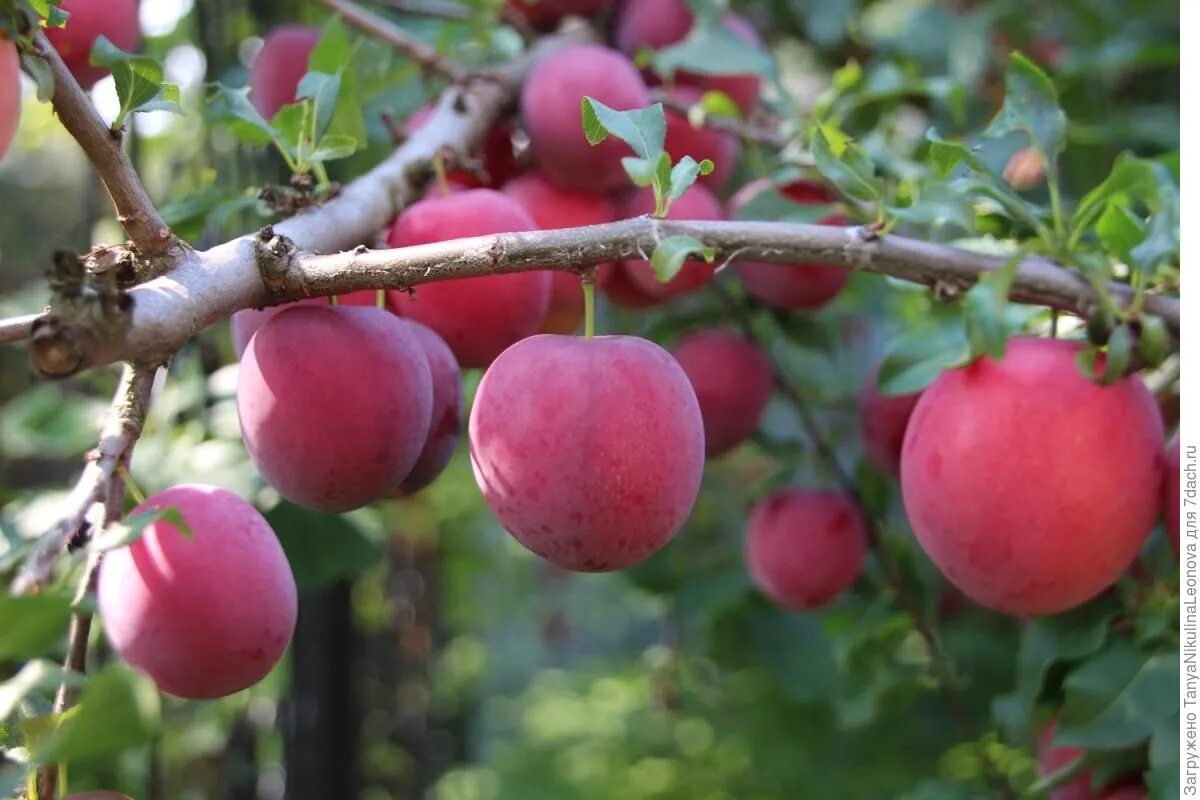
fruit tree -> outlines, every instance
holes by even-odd
[[[0,798],[524,799],[772,800],[1172,799],[1180,795],[1180,654],[1195,653],[1195,632],[1178,624],[1198,542],[1179,504],[1195,498],[1195,447],[1181,431],[1179,6],[1160,0],[140,0],[0,0],[0,651]]]

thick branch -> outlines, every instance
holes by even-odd
[[[266,305],[306,296],[321,296],[371,288],[409,288],[434,281],[545,269],[569,269],[629,258],[645,258],[663,238],[678,235],[692,236],[715,250],[717,260],[741,259],[777,263],[816,263],[877,273],[932,287],[943,297],[954,297],[972,286],[981,275],[1003,267],[1006,259],[892,235],[879,236],[870,229],[775,222],[704,222],[661,220],[646,217],[581,228],[490,235],[392,250],[355,250],[325,255],[304,254],[313,244],[365,237],[382,228],[391,214],[380,214],[364,226],[362,218],[348,218],[360,205],[355,183],[343,195],[320,209],[277,226],[271,248],[244,238],[196,256],[192,262],[130,291],[135,301],[132,324],[120,341],[85,350],[84,367],[124,360],[162,361],[201,329],[243,308]],[[1091,315],[1098,298],[1087,280],[1049,260],[1031,257],[1021,262],[1012,288],[1012,300],[1059,309],[1083,317]],[[1160,316],[1173,332],[1179,329],[1179,301],[1153,294],[1145,298],[1145,312]],[[1133,299],[1129,286],[1113,283],[1109,290],[1122,305]],[[372,186],[370,192],[383,191],[386,186]]]
[[[274,229],[306,252],[334,252],[375,240],[395,216],[422,189],[434,156],[446,150],[469,152],[509,104],[531,66],[567,44],[587,40],[586,26],[540,40],[528,53],[489,74],[494,79],[470,81],[469,86],[448,88],[428,120],[382,163],[344,187],[336,198],[278,224]],[[75,373],[92,366],[123,361],[162,363],[192,335],[239,308],[267,305],[273,302],[261,278],[256,260],[256,237],[250,235],[227,242],[203,253],[184,250],[171,272],[132,289],[133,317],[131,328],[118,336],[86,338],[64,325],[60,341],[49,341],[31,355],[35,369],[44,374],[55,374],[55,363],[43,362],[40,351],[50,354],[70,352]],[[155,353],[146,357],[122,357],[123,352]]]
[[[943,297],[955,296],[972,286],[981,275],[1003,267],[1006,259],[896,236],[877,236],[871,229],[776,222],[704,222],[661,220],[645,217],[583,228],[489,235],[392,250],[359,249],[327,255],[305,255],[312,245],[365,237],[382,228],[391,214],[381,213],[364,226],[361,217],[349,218],[361,204],[357,184],[319,210],[276,226],[274,246],[268,249],[244,238],[196,256],[192,262],[130,291],[135,301],[132,323],[122,340],[85,350],[83,367],[123,360],[162,361],[200,330],[240,309],[309,296],[320,296],[371,288],[408,288],[435,281],[545,269],[569,269],[629,258],[645,258],[660,240],[677,235],[692,236],[715,250],[717,260],[742,259],[776,263],[816,263],[877,273],[932,287]],[[1097,305],[1097,295],[1085,279],[1049,260],[1029,257],[1020,263],[1011,293],[1014,301],[1053,307],[1085,318]],[[1154,295],[1145,297],[1145,311],[1161,317],[1173,332],[1179,328],[1179,304],[1177,299]],[[1109,288],[1120,304],[1133,299],[1129,286],[1114,283]],[[375,185],[369,191],[381,192],[387,187]]]
[[[355,27],[387,44],[398,52],[411,58],[427,71],[439,73],[454,83],[462,83],[468,76],[465,70],[441,55],[438,51],[391,22],[363,8],[350,0],[322,0],[325,6]]]
[[[164,256],[174,243],[171,231],[157,211],[121,145],[121,135],[112,131],[96,112],[87,94],[83,91],[43,32],[39,29],[33,38],[36,51],[48,64],[54,78],[53,108],[64,126],[80,145],[96,170],[112,201],[120,224],[139,253],[145,257]]]
[[[50,579],[55,562],[85,526],[100,521],[91,519],[94,509],[100,508],[106,520],[112,507],[114,487],[121,481],[117,468],[126,462],[134,444],[140,436],[150,401],[150,395],[157,368],[127,365],[124,370],[110,409],[101,429],[98,446],[91,454],[78,481],[67,502],[68,512],[55,526],[41,536],[14,579],[11,590],[16,596],[44,587]]]

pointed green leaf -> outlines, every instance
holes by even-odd
[[[686,190],[692,186],[698,176],[710,174],[714,167],[713,162],[707,158],[698,163],[690,156],[685,156],[672,167],[669,176],[669,184],[666,194],[668,205],[682,196]]]
[[[705,246],[698,240],[693,237],[684,235],[666,237],[656,247],[651,258],[651,265],[659,282],[666,283],[676,276],[689,256],[698,256],[711,263],[715,255],[715,250]]]
[[[985,274],[964,296],[964,321],[973,359],[987,354],[996,359],[1003,358],[1007,337],[1007,327],[1005,317],[1005,310],[1018,267],[1025,254],[1020,251],[1008,259],[1002,268]]]
[[[658,170],[658,159],[648,159],[632,156],[622,158],[622,165],[634,185],[643,188],[651,187],[655,182]]]
[[[817,168],[824,177],[848,195],[856,199],[868,202],[878,200],[883,195],[883,182],[876,174],[876,168],[864,150],[835,127],[827,123],[814,126],[810,146]]]
[[[741,74],[771,75],[773,64],[769,55],[765,50],[743,40],[730,30],[719,17],[706,17],[699,20],[684,39],[673,45],[660,49],[653,54],[651,60],[657,73],[665,77],[671,76],[680,69],[695,73],[720,75]]]
[[[1098,651],[1108,639],[1112,620],[1120,611],[1116,602],[1109,598],[1090,603],[1066,613],[1035,619],[1024,628],[1016,660],[1016,685],[1012,694],[997,698],[995,704],[997,717],[1013,740],[1022,741],[1027,739],[1035,705],[1042,694],[1047,675],[1056,664],[1076,661]]]
[[[314,118],[312,139],[318,141],[324,136],[329,127],[334,115],[341,86],[341,73],[328,74],[320,72],[310,71],[301,80],[297,88],[296,99],[308,99],[312,101]]]
[[[617,111],[590,97],[584,97],[581,102],[583,129],[589,144],[597,145],[610,135],[615,136],[628,144],[639,157],[655,161],[664,148],[666,129],[665,115],[661,104],[655,104],[649,107],[627,111]]]
[[[358,150],[358,142],[351,137],[334,134],[329,134],[320,140],[314,152],[309,155],[309,160],[313,162],[328,162],[351,156]]]
[[[239,141],[253,145],[262,145],[278,140],[278,133],[272,125],[260,115],[249,100],[247,88],[233,88],[217,83],[209,100],[208,107],[211,118],[226,125]]]
[[[1054,743],[1091,748],[1119,748],[1137,745],[1147,740],[1162,721],[1179,711],[1179,652],[1141,653],[1126,639],[1116,639],[1102,654],[1071,672],[1063,682],[1065,697]]]
[[[21,659],[44,655],[65,637],[67,622],[71,614],[71,602],[69,598],[54,593],[22,596],[0,595],[0,659]]]
[[[113,75],[121,110],[113,124],[113,128],[120,128],[128,114],[141,109],[143,105],[159,97],[163,80],[163,68],[156,60],[150,57],[126,53],[118,48],[104,36],[99,36],[92,46],[90,61],[93,65],[107,67]]]
[[[1013,53],[1010,58],[1006,76],[1006,95],[1001,110],[985,132],[986,136],[997,138],[1015,131],[1027,134],[1039,152],[1053,165],[1065,142],[1067,119],[1060,107],[1057,92],[1051,80],[1038,65],[1020,53]]]
[[[892,341],[879,368],[878,377],[878,388],[881,393],[887,395],[902,395],[921,391],[929,385],[946,369],[963,364],[968,360],[970,352],[965,336],[957,331],[948,331],[941,335],[933,335],[923,332],[898,337]]]
[[[139,540],[149,526],[161,520],[169,523],[185,538],[191,539],[194,534],[189,525],[185,522],[179,509],[174,507],[150,508],[119,522],[109,524],[103,531],[93,537],[90,544],[91,549],[98,552],[105,552],[130,545]]]
[[[157,732],[161,718],[161,703],[157,689],[148,678],[121,665],[114,665],[87,677],[78,705],[64,716],[60,725],[33,752],[33,761],[40,764],[62,761],[109,759],[123,750],[150,741]]]

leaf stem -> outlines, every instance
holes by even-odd
[[[139,505],[145,502],[146,498],[131,475],[125,463],[122,462],[117,465],[117,471],[124,483],[130,493]]]

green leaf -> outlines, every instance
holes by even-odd
[[[33,692],[52,692],[65,679],[77,681],[82,677],[72,673],[67,673],[56,663],[43,659],[35,659],[25,663],[17,674],[0,684],[0,723],[7,719],[14,713],[25,698]]]
[[[192,539],[195,533],[185,521],[179,509],[175,507],[164,508],[151,508],[129,517],[123,521],[110,524],[91,540],[90,547],[97,552],[105,552],[133,544],[139,539],[150,525],[160,520],[171,524],[182,537]]]
[[[341,86],[341,72],[330,74],[320,72],[310,71],[303,77],[298,85],[296,96],[298,100],[309,99],[312,103],[315,119],[311,133],[312,140],[319,141],[327,132],[334,115]]]
[[[824,177],[848,195],[862,201],[874,201],[883,197],[883,181],[876,174],[876,168],[864,150],[831,124],[823,123],[814,126],[810,146],[817,168]]]
[[[1104,383],[1112,383],[1122,378],[1128,370],[1133,350],[1133,335],[1128,325],[1122,324],[1116,327],[1110,336],[1106,346],[1104,370],[1100,380]]]
[[[1104,210],[1116,201],[1126,201],[1131,198],[1145,198],[1153,192],[1156,182],[1153,162],[1135,156],[1127,152],[1118,155],[1109,174],[1103,182],[1084,196],[1073,214],[1070,225],[1072,236],[1078,236],[1099,217]],[[1127,201],[1118,205],[1128,205]]]
[[[333,17],[325,24],[318,42],[310,53],[308,60],[308,68],[310,72],[320,72],[330,74],[338,73],[345,69],[350,62],[353,55],[353,48],[350,31],[338,17]]]
[[[1104,598],[1063,614],[1039,618],[1029,622],[1023,631],[1016,661],[1016,685],[1013,693],[996,699],[994,706],[995,715],[1013,740],[1022,742],[1028,735],[1034,709],[1052,667],[1059,663],[1077,661],[1099,650],[1107,640],[1112,621],[1119,612],[1119,605],[1110,598]]]
[[[713,75],[749,74],[770,75],[773,70],[773,64],[767,52],[741,39],[729,29],[719,17],[706,17],[697,21],[687,36],[676,44],[656,51],[651,58],[655,71],[666,78],[681,69],[695,73]]]
[[[1160,177],[1153,202],[1154,208],[1144,239],[1130,251],[1130,265],[1143,272],[1160,264],[1177,258],[1180,250],[1180,200],[1178,187],[1171,178],[1165,166],[1156,164],[1155,169]]]
[[[307,126],[309,111],[306,102],[302,101],[282,106],[272,118],[271,123],[278,136],[277,146],[295,162],[307,162],[307,151],[312,142]]]
[[[691,111],[689,111],[689,119],[695,125],[702,125],[707,118],[712,117],[740,120],[742,116],[740,108],[727,93],[717,90],[709,90],[702,95],[698,104],[693,109],[700,109],[699,118],[694,120]]]
[[[365,536],[361,530],[341,516],[310,511],[284,501],[278,504],[264,516],[276,533],[287,556],[298,586],[302,589],[318,588],[340,578],[356,575],[376,562],[380,555],[380,548]]]
[[[698,163],[690,156],[685,156],[671,168],[666,196],[668,205],[672,202],[679,199],[693,184],[699,175],[708,175],[713,171],[714,165],[711,160],[705,159]]]
[[[656,247],[651,258],[651,265],[659,282],[666,283],[676,276],[689,256],[698,256],[711,263],[715,255],[715,250],[702,244],[699,240],[687,235],[678,235],[665,238]]]
[[[615,136],[628,144],[639,157],[655,162],[664,149],[666,130],[665,116],[662,105],[657,103],[649,107],[627,111],[617,111],[590,97],[584,97],[581,102],[583,129],[588,142],[593,145],[601,143],[610,135]]]
[[[747,623],[757,649],[758,661],[769,669],[788,695],[796,700],[826,702],[834,695],[837,685],[837,668],[831,643],[817,618],[811,615],[786,612],[772,608],[748,615]]]
[[[54,92],[55,83],[53,75],[49,66],[45,59],[22,50],[20,54],[21,63],[24,70],[34,81],[37,91],[37,99],[41,102],[46,103],[50,101]]]
[[[316,148],[307,158],[313,162],[328,162],[348,157],[354,154],[358,148],[358,142],[349,136],[333,134],[327,134],[319,142]]]
[[[279,141],[279,134],[272,125],[260,115],[248,98],[248,88],[233,88],[217,83],[208,104],[211,119],[225,124],[239,141],[253,145],[260,145]]]
[[[364,65],[354,63],[358,59],[371,57],[359,45],[362,39],[352,39],[350,31],[338,17],[334,17],[325,25],[320,39],[309,56],[308,71],[339,76],[336,102],[327,125],[318,124],[317,141],[330,133],[350,137],[360,144],[368,140],[355,70]],[[326,104],[319,105],[319,110],[323,109]]]
[[[66,627],[71,614],[71,601],[66,596],[47,594],[16,596],[0,595],[0,659],[23,659],[43,655],[65,637]]]
[[[1046,229],[1037,208],[1017,194],[1007,182],[987,165],[978,154],[961,142],[943,140],[935,129],[930,129],[926,137],[930,144],[929,161],[937,175],[943,178],[949,177],[962,166],[974,176],[955,179],[948,187],[951,192],[965,198],[983,196],[995,201],[1011,219],[1023,221],[1031,228],[1040,232]]]
[[[973,208],[962,193],[954,191],[944,184],[934,183],[924,189],[915,203],[905,207],[888,206],[887,211],[889,216],[900,221],[938,231],[954,231],[964,235],[975,231],[975,216]]]
[[[1003,358],[1007,336],[1005,313],[1009,295],[1020,263],[1026,253],[1021,249],[1009,258],[1002,268],[987,273],[963,296],[964,321],[972,359],[985,355],[998,359]]]
[[[120,111],[113,123],[114,129],[121,127],[129,114],[143,109],[146,104],[154,102],[156,109],[181,111],[176,104],[172,105],[168,97],[163,96],[163,68],[154,58],[126,53],[118,48],[104,36],[99,36],[93,44],[90,59],[91,64],[106,67],[112,72],[120,105]],[[176,98],[179,92],[175,89]]]
[[[1054,164],[1065,143],[1067,119],[1059,104],[1058,96],[1052,81],[1038,65],[1020,53],[1013,53],[1010,58],[1006,76],[1006,90],[1004,104],[985,132],[985,137],[998,138],[1013,132],[1020,132],[1029,136],[1034,146],[1050,165]]]
[[[634,185],[644,189],[654,185],[661,171],[661,165],[665,161],[669,170],[669,156],[664,152],[656,159],[647,159],[634,156],[630,156],[622,158],[622,165]]]
[[[47,27],[63,27],[70,17],[70,13],[62,9],[57,5],[62,0],[29,0],[31,6],[35,12],[47,22]]]
[[[1130,253],[1134,247],[1145,239],[1145,226],[1125,206],[1114,203],[1107,206],[1094,226],[1103,248],[1127,261],[1131,259]]]
[[[965,363],[969,356],[969,347],[965,336],[960,332],[946,332],[935,336],[924,331],[893,338],[881,363],[878,374],[878,388],[881,393],[887,395],[902,395],[918,392],[926,388],[946,369]]]
[[[1065,697],[1055,739],[1056,744],[1109,749],[1135,746],[1149,738],[1162,721],[1177,713],[1179,708],[1179,652],[1161,652],[1148,655],[1138,651],[1127,640],[1117,639],[1101,654],[1070,673],[1064,682]]]
[[[32,759],[39,764],[61,761],[93,761],[107,759],[124,750],[151,741],[158,730],[161,718],[161,703],[157,689],[149,679],[121,665],[114,665],[88,676],[77,706],[64,715],[60,724],[48,738],[35,749]]]

